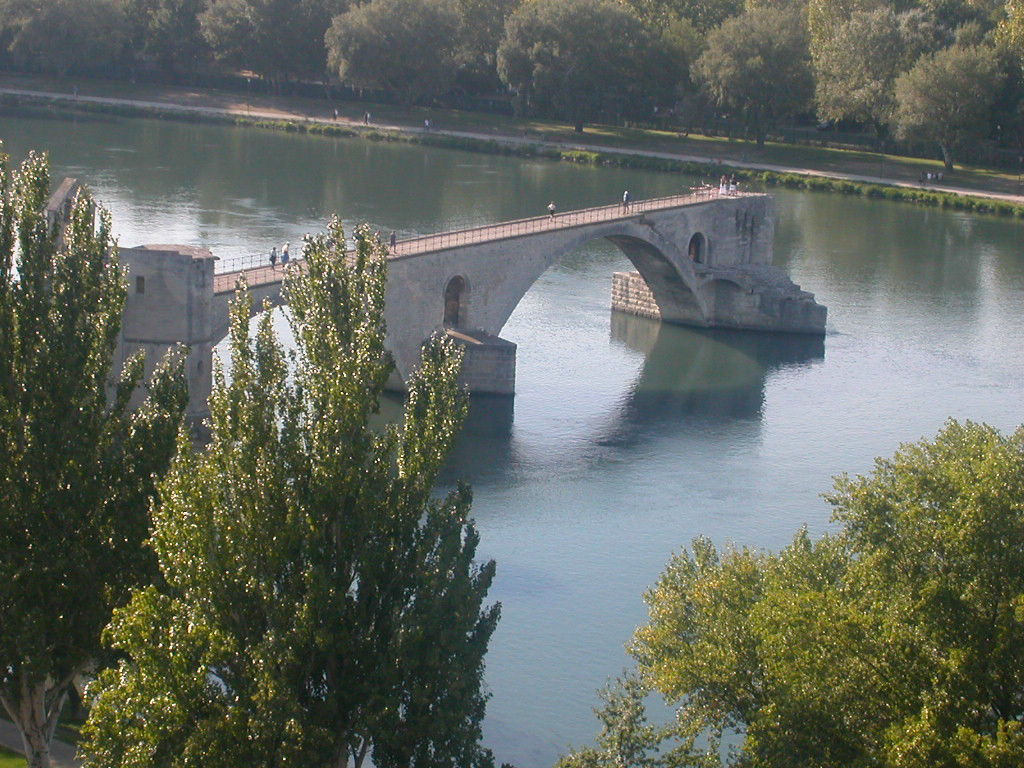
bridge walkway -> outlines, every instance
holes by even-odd
[[[632,201],[627,206],[622,203],[581,209],[511,221],[398,240],[389,253],[389,259],[401,259],[461,246],[478,244],[545,232],[634,217],[649,212],[689,206],[707,202],[718,197],[720,193],[718,187],[705,186],[692,189],[686,194]],[[215,294],[233,291],[239,279],[244,277],[250,288],[282,281],[285,269],[279,265],[270,267],[268,253],[233,258],[220,262],[214,281]],[[734,192],[729,197],[749,196],[754,193]],[[301,259],[292,258],[289,266],[301,263]]]

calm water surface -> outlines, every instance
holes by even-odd
[[[891,454],[899,443],[933,435],[948,417],[986,421],[1008,431],[1024,420],[1024,226],[1016,222],[866,200],[777,191],[776,263],[829,308],[829,334],[822,340],[694,331],[610,314],[610,275],[630,265],[614,247],[598,241],[549,270],[523,300],[502,334],[519,345],[516,398],[478,400],[447,475],[472,482],[483,557],[495,557],[500,565],[492,596],[503,603],[503,616],[487,660],[491,700],[484,738],[499,759],[526,768],[549,766],[568,745],[589,742],[596,728],[591,712],[596,689],[628,663],[622,646],[646,615],[641,593],[655,580],[671,553],[702,533],[719,542],[779,549],[805,523],[814,534],[829,529],[829,508],[821,498],[837,472],[870,472],[874,456]],[[682,177],[241,129],[144,121],[96,121],[20,116],[0,111],[0,136],[16,158],[34,146],[50,150],[55,177],[73,175],[87,182],[112,213],[122,244],[179,242],[206,245],[222,258],[261,251],[321,228],[330,214],[408,236],[540,213],[552,197],[562,210],[616,201],[627,187],[635,199],[675,192],[691,181]]]

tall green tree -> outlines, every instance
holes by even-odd
[[[326,73],[326,51],[322,40],[333,15],[341,11],[345,0],[210,0],[208,7],[199,17],[202,33],[216,58],[228,65],[255,71],[278,89],[283,81],[301,78],[318,78]]]
[[[94,205],[86,192],[78,195],[66,227],[51,228],[44,212],[50,190],[46,158],[32,154],[13,174],[0,156],[0,468],[0,680],[0,705],[20,731],[30,767],[49,766],[49,744],[73,682],[103,658],[100,634],[114,607],[127,601],[129,588],[150,582],[156,563],[141,547],[148,530],[148,511],[156,476],[167,468],[187,401],[182,354],[166,360],[151,380],[148,398],[138,411],[128,412],[128,403],[142,376],[142,357],[133,357],[112,385],[112,363],[126,291],[111,235],[109,214],[98,211],[99,227],[94,227]]]
[[[130,31],[130,54],[137,60],[152,59],[159,68],[167,73],[188,72],[193,70],[200,54],[206,47],[201,33],[199,15],[206,8],[206,0],[123,0]]]
[[[460,16],[454,0],[372,0],[335,17],[326,35],[329,67],[343,82],[358,88],[382,89],[396,94],[407,107],[415,102],[443,94],[453,82]]]
[[[814,543],[803,530],[780,554],[732,549],[720,552],[706,539],[695,540],[691,551],[673,557],[656,586],[647,595],[651,620],[636,632],[631,648],[640,678],[676,708],[677,718],[658,745],[671,746],[678,759],[665,765],[765,765],[773,768],[875,766],[894,768],[1008,768],[1024,762],[1024,671],[1019,662],[1024,642],[1024,427],[1007,436],[985,425],[949,422],[934,439],[903,446],[891,459],[879,459],[871,476],[838,479],[830,499],[841,530]],[[733,754],[686,753],[687,739],[702,734],[716,737],[738,731],[741,745]],[[602,742],[650,743],[636,715],[612,721],[619,734],[610,739],[605,716]]]
[[[581,132],[584,124],[602,115],[613,120],[621,115],[636,95],[636,91],[650,85],[643,73],[654,52],[651,34],[633,11],[611,0],[537,0],[523,5],[508,18],[504,38],[498,50],[498,72],[503,82],[515,91],[523,108],[556,115],[571,122]]]
[[[458,84],[478,93],[492,93],[500,87],[497,71],[496,55],[498,47],[504,34],[504,26],[507,19],[520,4],[520,0],[456,0],[459,22],[456,38],[455,63],[458,69],[456,80]]]
[[[895,84],[897,134],[903,138],[917,137],[937,143],[941,151],[945,167],[949,171],[953,170],[954,151],[966,141],[987,134],[989,113],[1003,78],[992,48],[955,45],[936,53],[922,57],[913,68],[899,77]]]
[[[369,425],[392,367],[383,344],[386,249],[364,229],[357,230],[355,252],[346,254],[344,234],[335,220],[327,233],[306,241],[304,270],[290,272],[284,286],[297,348],[292,366],[274,336],[269,312],[263,315],[253,339],[248,335],[249,298],[242,292],[232,309],[230,377],[218,370],[210,420],[213,441],[201,454],[184,444],[160,491],[152,539],[164,585],[139,591],[115,617],[106,635],[123,660],[89,688],[93,701],[83,746],[88,766],[361,766],[369,754],[379,767],[490,765],[490,754],[478,745],[486,698],[482,688],[483,658],[500,609],[483,605],[495,564],[473,562],[479,537],[467,517],[471,494],[463,486],[441,499],[433,495],[435,479],[463,418],[467,399],[456,383],[461,357],[451,343],[436,339],[426,345],[420,369],[409,379],[404,424],[374,430]]]
[[[813,87],[806,31],[795,11],[770,8],[756,8],[725,22],[708,36],[706,49],[696,63],[696,77],[717,106],[742,121],[760,145],[764,143],[767,134],[775,125],[807,107]]]
[[[61,77],[69,74],[98,71],[119,58],[127,38],[126,16],[120,0],[48,0],[42,3],[31,0],[0,0],[0,40],[6,41],[8,57],[18,69],[51,73]]]
[[[815,73],[817,110],[820,117],[833,120],[850,119],[872,126],[878,136],[884,136],[893,120],[896,106],[894,85],[897,77],[912,66],[918,57],[929,50],[922,36],[917,14],[896,14],[888,8],[869,11],[856,11],[812,52]]]

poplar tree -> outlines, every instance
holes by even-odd
[[[108,628],[107,639],[124,659],[88,689],[93,702],[83,745],[87,767],[361,766],[369,754],[377,767],[490,765],[490,753],[478,745],[487,694],[482,689],[483,658],[500,609],[482,606],[496,566],[473,561],[479,537],[467,517],[471,494],[464,486],[439,499],[432,493],[438,471],[456,436],[466,407],[466,395],[456,384],[461,361],[456,347],[437,338],[426,345],[420,369],[409,379],[403,424],[370,426],[392,366],[384,346],[385,248],[363,228],[357,232],[355,250],[346,254],[344,234],[335,219],[326,234],[306,240],[304,265],[290,272],[283,287],[297,350],[289,357],[275,338],[269,312],[264,312],[252,337],[249,332],[251,300],[242,288],[232,308],[229,374],[218,368],[210,408],[211,444],[201,453],[184,443],[161,489],[152,538],[163,583],[137,592]]]
[[[131,358],[116,382],[112,378],[112,363],[126,291],[113,240],[109,214],[96,208],[86,191],[77,196],[68,220],[52,227],[45,214],[50,182],[46,157],[33,154],[12,174],[5,155],[0,154],[0,705],[20,731],[29,767],[48,767],[50,741],[73,682],[102,658],[100,635],[115,605],[126,602],[130,588],[149,581],[156,565],[140,546],[148,533],[148,505],[154,490],[154,476],[167,468],[188,398],[181,354],[166,360],[151,380],[149,398],[133,413],[127,406],[142,377],[142,357]]]

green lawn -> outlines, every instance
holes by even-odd
[[[0,768],[24,768],[27,763],[23,756],[0,746]]]

